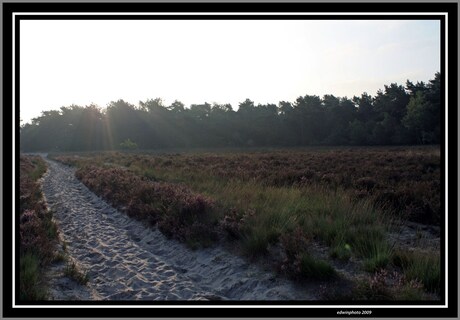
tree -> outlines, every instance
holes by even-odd
[[[316,143],[322,140],[323,136],[324,120],[324,110],[321,99],[318,96],[306,95],[297,98],[294,104],[294,109],[291,115],[294,118],[292,122],[295,126],[300,137],[300,145],[306,145]]]
[[[416,138],[418,143],[423,144],[439,142],[436,135],[436,130],[439,126],[436,122],[437,118],[434,114],[433,105],[425,98],[425,94],[420,90],[415,96],[411,98],[407,108],[407,113],[403,120],[403,123],[406,127]]]
[[[427,84],[428,90],[426,93],[426,98],[430,104],[429,111],[431,115],[431,131],[432,129],[434,139],[433,139],[432,143],[440,143],[441,139],[441,119],[442,97],[442,77],[441,73],[437,72],[433,80],[430,80],[428,86]]]
[[[279,104],[278,111],[279,109],[279,114],[282,115],[286,116],[287,115],[291,112],[292,112],[293,108],[292,104],[289,102],[284,101],[280,101]]]
[[[372,121],[375,121],[376,113],[376,111],[373,104],[374,104],[374,99],[370,95],[365,92],[361,95],[361,97],[354,96],[352,100],[357,107],[356,117],[361,121],[364,123]]]
[[[140,116],[142,110],[138,109],[133,105],[120,99],[120,100],[111,102],[107,107],[107,122],[108,142],[112,148],[129,138],[133,139],[138,142],[140,147],[145,147],[145,145],[140,143],[146,140],[143,138],[148,130],[148,125],[145,119]]]
[[[166,111],[166,107],[163,102],[161,98],[158,98],[154,99],[149,99],[144,102],[140,101],[139,103],[140,109],[151,113],[162,113]]]
[[[369,134],[366,127],[364,123],[357,119],[355,119],[350,123],[349,130],[349,140],[351,144],[356,145],[364,145],[368,144],[368,138]]]
[[[193,104],[187,109],[182,102],[176,100],[169,106],[165,106],[161,97],[139,102],[138,106],[119,100],[110,102],[104,110],[95,105],[83,106],[74,105],[63,107],[58,110],[45,111],[38,117],[20,127],[20,148],[25,151],[74,151],[127,148],[135,144],[140,148],[251,146],[292,146],[322,144],[354,145],[410,144],[440,143],[441,135],[443,76],[438,72],[431,81],[414,83],[407,80],[405,88],[395,83],[386,86],[373,97],[366,93],[352,99],[325,94],[322,99],[314,95],[299,96],[294,102],[280,101],[278,105],[268,103],[255,105],[253,100],[247,99],[240,103],[237,112],[233,111],[231,104]]]
[[[202,121],[208,118],[211,112],[211,106],[209,103],[205,102],[204,104],[192,104],[190,108],[190,113],[193,118],[194,116],[194,118]]]
[[[72,127],[74,131],[74,135],[71,149],[90,150],[99,150],[104,148],[104,138],[103,136],[106,132],[104,119],[105,117],[102,113],[100,108],[96,105],[92,104],[82,109],[79,119],[75,121]]]
[[[175,113],[181,113],[185,111],[185,105],[181,102],[177,100],[176,100],[167,108],[171,111]]]
[[[222,146],[232,146],[236,144],[235,140],[233,137],[236,131],[236,121],[235,117],[236,113],[232,108],[231,104],[221,104],[213,103],[210,114],[209,118],[209,122],[208,129],[209,129],[208,136],[211,131],[213,134],[213,139],[212,144],[217,147]]]
[[[326,139],[324,141],[328,144],[349,144],[349,129],[350,124],[356,117],[357,109],[354,102],[346,97],[342,98],[337,98],[332,95],[325,95],[323,98],[323,104],[326,111],[327,127],[329,128]]]
[[[426,92],[428,88],[427,88],[426,84],[422,81],[423,82],[418,82],[415,84],[412,82],[408,80],[406,82],[406,89],[410,96],[413,97],[419,92],[424,93]]]
[[[223,104],[213,103],[212,107],[211,108],[211,114],[221,114],[234,111],[233,110],[231,104]]]
[[[410,142],[410,138],[402,122],[402,120],[406,114],[410,96],[403,87],[393,82],[390,86],[386,85],[384,91],[379,90],[374,100],[374,106],[377,114],[375,128],[373,134],[373,142],[376,144],[402,144]]]
[[[240,103],[239,104],[239,108],[237,112],[240,114],[249,114],[254,111],[255,108],[253,100],[247,99],[246,100]]]
[[[404,87],[395,83],[390,84],[392,85],[384,85],[385,90],[383,91],[379,90],[376,97],[374,101],[374,105],[377,111],[382,117],[385,113],[392,117],[399,123],[405,115],[406,111],[406,107],[408,103],[410,98],[409,94],[405,91]]]

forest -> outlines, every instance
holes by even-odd
[[[140,101],[138,107],[123,100],[109,102],[105,109],[93,104],[86,106],[71,105],[62,107],[58,110],[45,111],[38,117],[20,127],[20,147],[22,152],[51,151],[98,151],[124,149],[211,148],[232,147],[288,147],[322,145],[416,145],[441,143],[442,76],[438,71],[428,83],[406,81],[405,87],[394,83],[387,85],[374,96],[364,93],[353,98],[339,97],[329,94],[322,97],[311,95],[300,96],[293,102],[281,101],[277,104],[256,104],[249,98],[239,104],[236,112],[230,104],[205,103],[186,106],[178,100],[166,106],[161,98]]]

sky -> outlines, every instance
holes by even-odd
[[[178,99],[187,106],[203,103],[230,103],[235,111],[238,104],[248,98],[259,104],[293,101],[299,96],[332,94],[339,97],[352,97],[366,92],[373,96],[386,85],[393,83],[404,85],[407,80],[428,82],[440,68],[440,22],[436,20],[20,20],[20,117],[23,124],[38,116],[45,110],[56,110],[63,106],[95,104],[103,108],[112,101],[122,99],[135,105],[148,99],[162,98],[166,106]]]

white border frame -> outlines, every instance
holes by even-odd
[[[235,15],[242,16],[246,15],[255,16],[261,15],[277,17],[281,16],[292,15],[300,16],[304,15],[305,17],[322,15],[333,16],[345,16],[349,15],[364,16],[382,16],[386,15],[391,16],[411,16],[409,15],[427,16],[436,15],[445,17],[444,51],[445,67],[444,73],[445,95],[445,143],[444,147],[445,153],[445,236],[445,300],[445,305],[428,305],[424,304],[416,305],[296,305],[259,305],[255,304],[235,305],[178,305],[174,304],[168,305],[124,305],[120,304],[114,305],[66,305],[62,304],[58,305],[16,305],[15,282],[15,271],[16,267],[15,254],[15,231],[16,215],[13,215],[12,233],[13,241],[13,272],[12,277],[13,299],[13,308],[90,308],[214,308],[297,308],[320,309],[328,308],[350,310],[360,309],[360,310],[384,308],[448,308],[448,273],[447,269],[448,261],[448,216],[447,212],[448,196],[448,81],[448,12],[402,12],[392,13],[360,12],[356,13],[350,12],[345,13],[335,12],[316,12],[312,13],[302,12],[275,13],[219,12],[193,12],[195,13],[181,12],[118,13],[66,12],[22,12],[20,13],[13,13],[12,26],[13,35],[12,40],[12,69],[13,83],[12,87],[13,117],[13,124],[15,124],[16,110],[16,104],[15,95],[16,91],[15,82],[16,76],[15,71],[15,23],[17,15],[32,15],[36,16],[45,15],[66,15],[77,16],[81,15],[90,16],[135,16],[140,15],[147,16],[151,15],[178,16],[209,15],[223,15],[230,16]],[[16,172],[15,153],[17,152],[15,141],[15,125],[12,131],[14,153],[12,154],[13,158],[13,208],[16,208],[15,193],[15,182]],[[351,316],[344,313],[343,316]],[[362,316],[359,314],[352,314],[358,316]]]

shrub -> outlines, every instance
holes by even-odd
[[[138,149],[136,148],[138,147],[136,143],[132,141],[129,138],[120,143],[120,147],[123,149],[130,150]]]

